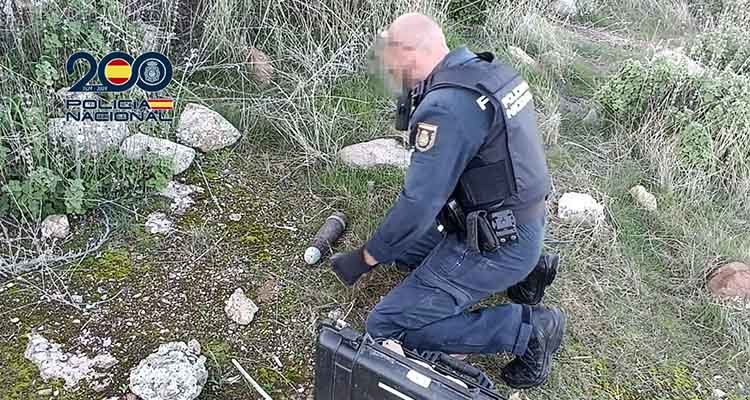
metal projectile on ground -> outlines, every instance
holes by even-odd
[[[320,259],[330,253],[333,245],[338,239],[346,228],[346,218],[344,214],[340,212],[336,212],[327,218],[325,222],[321,227],[312,240],[311,246],[307,248],[304,254],[305,262],[310,265],[317,263]]]

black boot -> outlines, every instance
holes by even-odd
[[[525,389],[541,385],[548,379],[551,370],[552,356],[560,348],[565,331],[567,317],[560,309],[541,306],[532,307],[531,322],[533,327],[526,352],[509,363],[503,370],[503,378],[507,385],[516,389]]]
[[[545,288],[553,282],[556,276],[559,263],[559,255],[555,254],[548,254],[542,256],[533,270],[525,279],[507,290],[507,295],[513,303],[521,304],[536,305],[540,303],[544,294]]]

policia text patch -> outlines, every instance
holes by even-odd
[[[437,130],[438,126],[421,122],[417,124],[416,130],[415,141],[414,145],[416,149],[421,152],[425,152],[434,146],[436,140]]]

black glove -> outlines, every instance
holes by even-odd
[[[361,276],[370,271],[373,267],[369,266],[364,260],[364,246],[356,250],[344,253],[338,253],[331,257],[332,267],[333,270],[342,281],[349,286],[354,285]]]

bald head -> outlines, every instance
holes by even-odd
[[[381,35],[384,40],[383,57],[383,64],[392,79],[400,83],[404,77],[409,87],[413,87],[420,81],[426,78],[434,68],[449,52],[443,32],[438,24],[428,16],[418,13],[410,13],[399,16]]]

